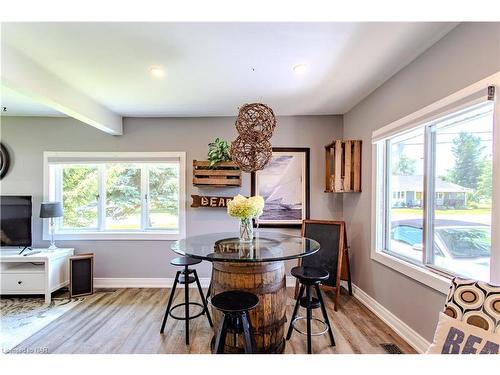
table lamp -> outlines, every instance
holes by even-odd
[[[42,203],[40,210],[40,218],[50,218],[50,225],[51,243],[48,249],[53,250],[58,249],[54,241],[55,225],[54,218],[63,216],[63,208],[61,202],[50,202],[46,203]]]

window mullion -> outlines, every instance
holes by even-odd
[[[145,164],[142,164],[141,169],[141,229],[144,230],[149,228],[149,205],[148,203],[150,198],[149,195],[149,166]]]
[[[105,221],[106,223],[106,167],[103,163],[98,165],[99,173],[98,189],[99,193],[98,200],[98,231],[106,231]]]
[[[490,271],[490,280],[494,283],[500,283],[500,200],[500,102],[498,93],[499,87],[496,86],[497,93],[493,95],[494,104],[493,109],[493,129],[492,166],[492,174],[493,178],[492,185],[492,201],[491,234],[491,248]]]
[[[434,264],[434,253],[433,249],[434,239],[434,221],[435,179],[436,136],[435,126],[427,126],[425,129],[424,152],[424,162],[423,203],[423,242],[424,240],[422,259],[424,265]]]
[[[391,158],[390,154],[391,148],[390,140],[386,140],[384,144],[384,198],[383,202],[384,218],[384,249],[390,251],[391,249],[391,187]]]
[[[55,201],[57,201],[63,203],[63,180],[62,176],[63,172],[63,169],[61,165],[57,165],[55,169],[54,178],[55,189],[54,194]],[[62,217],[58,218],[56,218],[55,221],[56,226],[55,228],[57,232],[62,226]]]

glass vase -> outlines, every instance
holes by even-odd
[[[253,226],[252,219],[250,218],[246,218],[248,219],[240,219],[240,225],[239,236],[240,242],[252,242],[254,237]]]

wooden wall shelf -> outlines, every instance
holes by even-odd
[[[201,161],[193,160],[193,185],[200,187],[237,187],[241,186],[241,171],[235,162],[230,161],[226,162],[221,162],[211,169],[209,161]]]
[[[325,147],[326,161],[325,170],[326,168],[325,179],[325,192],[361,192],[361,164],[362,140],[335,140]]]

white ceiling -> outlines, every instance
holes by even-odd
[[[74,88],[121,116],[234,116],[242,103],[260,101],[270,105],[278,115],[334,114],[345,113],[385,81],[451,30],[457,23],[2,23],[2,42],[18,50]],[[10,114],[53,115],[58,113],[29,100],[24,101],[12,91],[2,90],[2,105],[8,106]],[[161,79],[153,78],[148,71],[151,66],[163,66],[167,74]],[[302,63],[308,64],[308,71],[300,76],[294,73],[291,67]]]
[[[56,117],[64,116],[63,114],[49,107],[37,102],[29,97],[12,90],[5,86],[1,85],[0,87],[1,105],[6,108],[6,111],[1,111],[1,116],[33,116]]]

